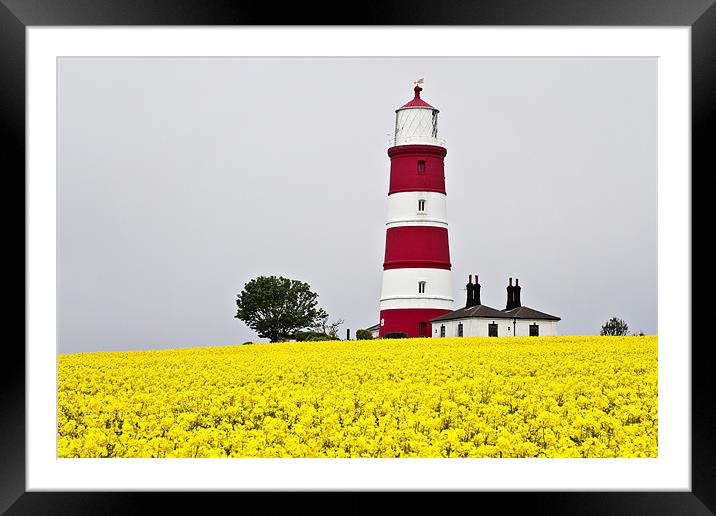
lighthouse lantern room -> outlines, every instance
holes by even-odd
[[[380,304],[379,337],[391,334],[403,334],[407,337],[432,336],[430,320],[453,310],[453,299],[451,295],[451,267],[449,251],[444,162],[447,151],[443,140],[438,139],[438,110],[421,98],[422,87],[416,83],[413,99],[396,110],[395,128],[388,151],[390,162],[390,174],[385,253]]]

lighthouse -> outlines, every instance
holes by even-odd
[[[443,140],[438,138],[438,110],[421,98],[421,79],[414,88],[414,98],[396,110],[395,128],[389,144],[390,174],[384,262],[380,303],[379,337],[401,334],[407,337],[431,337],[433,332],[430,320],[453,310],[453,299],[451,295],[451,268],[449,248],[444,162],[447,151]]]

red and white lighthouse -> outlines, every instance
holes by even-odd
[[[415,85],[414,98],[396,111],[395,129],[388,152],[391,161],[385,253],[380,308],[379,337],[392,333],[404,333],[407,337],[432,336],[430,320],[453,310],[451,287],[444,162],[447,151],[444,142],[438,138],[438,110],[420,98],[421,86]]]

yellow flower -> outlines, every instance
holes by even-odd
[[[657,337],[567,337],[489,338],[459,338],[293,343],[248,346],[117,353],[88,353],[58,357],[58,457],[656,457],[658,429]]]

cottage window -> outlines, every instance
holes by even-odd
[[[443,325],[441,325],[440,330],[440,337],[445,337],[445,326]]]
[[[497,337],[498,335],[498,326],[497,324],[493,322],[488,324],[488,336],[491,337]]]
[[[458,326],[457,331],[458,329],[458,336],[461,337],[463,336],[463,323],[459,323]]]
[[[532,336],[539,336],[539,326],[536,324],[534,323],[529,326],[529,335]]]

